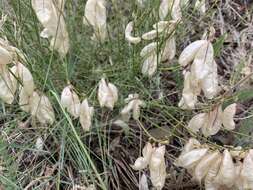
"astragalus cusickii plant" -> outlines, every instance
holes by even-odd
[[[245,83],[249,83],[253,74],[249,71],[240,73],[232,66],[228,69],[223,65],[224,59],[222,54],[232,37],[219,28],[222,23],[217,21],[222,15],[219,3],[205,0],[190,1],[186,0],[135,0],[131,1],[117,0],[74,0],[14,0],[3,3],[2,16],[0,23],[0,96],[1,103],[0,174],[0,189],[70,189],[74,190],[87,189],[91,190],[100,189],[138,189],[142,190],[155,189],[205,189],[210,190],[233,189],[238,190],[253,189],[253,155],[250,135],[242,133],[239,127],[244,120],[251,119],[250,103],[243,105],[241,91]],[[251,91],[244,96],[252,97]]]

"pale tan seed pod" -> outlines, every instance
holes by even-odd
[[[148,32],[143,34],[142,37],[143,40],[152,40],[158,37],[160,32],[156,30],[152,30]]]
[[[94,108],[89,106],[88,101],[86,98],[82,103],[80,107],[80,122],[82,127],[84,131],[89,131],[91,127],[92,123],[92,119],[94,111]]]
[[[154,24],[153,25],[153,29],[157,31],[164,31],[169,28],[169,27],[171,24],[171,22],[167,21],[160,21]]]
[[[32,96],[30,97],[29,102],[31,115],[37,118],[40,123],[45,124],[53,124],[54,120],[55,122],[55,117],[53,108],[47,96],[43,95],[39,96],[39,94],[38,93],[34,91]]]
[[[176,41],[174,36],[170,37],[172,38],[167,39],[163,50],[162,52],[162,56],[161,61],[170,60],[171,60],[175,57],[176,53]]]
[[[236,174],[235,187],[237,190],[244,190],[243,185],[244,181],[242,175],[241,177],[241,172],[243,164],[241,161],[237,161],[235,164],[235,172]]]
[[[149,190],[147,178],[148,177],[144,174],[143,173],[139,183],[139,190]]]
[[[17,89],[17,81],[15,77],[13,75],[8,69],[5,65],[2,65],[0,69],[0,99],[6,103],[9,104],[11,104],[14,100],[15,93]]]
[[[207,154],[208,150],[208,148],[201,148],[197,149],[194,149],[182,155],[180,155],[175,164],[178,166],[183,167],[187,169],[189,169],[191,168],[197,163]]]
[[[32,75],[28,68],[26,67],[22,64],[18,62],[19,63],[15,63],[17,64],[11,68],[11,69],[17,78],[21,81],[23,89],[28,96],[31,96],[33,93],[35,87]]]
[[[201,15],[205,15],[206,11],[206,4],[205,0],[197,0],[195,3],[195,7],[197,11],[198,9]]]
[[[211,99],[215,97],[218,93],[220,89],[218,85],[218,80],[217,65],[215,61],[214,60],[213,65],[210,69],[210,73],[204,78],[203,79],[200,83],[201,83],[201,87],[204,93],[205,97],[208,97],[206,98]]]
[[[84,21],[84,24],[88,25],[92,25],[94,30],[94,35],[92,39],[97,40],[97,39],[103,42],[104,41],[105,41],[107,37],[106,22],[107,17],[106,12],[106,2],[103,0],[88,0],[85,6],[85,13],[83,21]]]
[[[65,23],[63,16],[64,1],[57,1],[57,4],[53,1],[49,0],[32,0],[32,6],[36,14],[38,19],[41,23],[45,29],[41,32],[40,36],[44,38],[52,38],[50,44],[50,49],[54,49],[58,51],[61,56],[63,57],[67,54],[69,47],[69,38]]]
[[[141,100],[139,99],[139,95],[137,94],[129,94],[128,98],[125,100],[127,104],[121,111],[121,116],[123,120],[127,122],[130,118],[132,113],[134,119],[137,120],[139,119],[140,115],[140,108],[144,106],[146,104]]]
[[[252,189],[253,187],[253,171],[252,173],[253,169],[253,150],[251,149],[246,156],[243,161],[243,163],[241,171],[241,175],[243,182],[243,188],[246,189]]]
[[[209,74],[213,71],[214,63],[214,52],[212,44],[210,42],[206,41],[197,52],[194,58],[194,60],[191,66],[191,72],[194,76],[196,80],[197,81],[202,80]]]
[[[201,181],[207,174],[209,170],[213,165],[213,164],[220,156],[220,155],[219,151],[216,151],[212,153],[209,153],[202,158],[195,168],[194,172],[194,176],[197,180],[197,181],[201,182]]]
[[[141,170],[147,167],[150,161],[153,151],[152,145],[149,143],[147,143],[144,147],[142,151],[142,153],[143,157],[141,157],[137,158],[137,159],[134,164],[135,165],[130,166],[135,170]]]
[[[159,7],[159,16],[160,20],[165,20],[165,19],[167,16],[169,12],[170,9],[171,11],[172,4],[173,2],[169,0],[161,0],[161,3]]]
[[[197,139],[193,138],[190,138],[183,148],[182,153],[181,151],[181,155],[182,155],[189,152],[190,151],[194,149],[200,148],[201,144],[200,143]]]
[[[199,129],[204,126],[207,121],[207,117],[208,118],[206,113],[201,113],[196,115],[190,120],[189,124],[188,122],[187,130],[188,128],[191,132],[195,133],[199,132]]]
[[[141,50],[140,55],[142,57],[150,56],[150,55],[155,53],[157,48],[157,43],[155,42],[153,42],[151,43],[146,46]]]
[[[67,110],[74,118],[78,118],[80,114],[80,108],[81,104],[78,96],[74,91],[72,86],[70,85],[66,87],[65,87],[62,92],[61,97],[61,105],[64,106],[62,107],[67,109]]]
[[[218,174],[222,160],[222,156],[219,156],[210,168],[205,178],[205,189],[208,190],[218,190],[219,186],[220,186],[215,180],[215,179]]]
[[[101,108],[102,107],[106,107],[112,110],[113,110],[113,108],[118,99],[118,91],[116,86],[111,83],[107,83],[104,78],[102,78],[99,83],[98,94],[98,100]]]
[[[4,47],[0,45],[0,63],[1,65],[5,65],[11,63],[12,59],[12,54],[6,49]]]
[[[36,116],[39,121],[40,122],[44,124],[53,124],[55,120],[55,117],[53,108],[47,96],[43,95],[40,97],[40,101],[36,115]]]
[[[187,71],[184,75],[184,86],[182,94],[182,97],[178,105],[180,108],[185,109],[194,109],[197,102],[197,95],[199,94],[198,90],[195,89],[199,87],[193,87],[191,82],[192,78],[191,73]]]
[[[142,74],[146,76],[152,77],[156,72],[157,70],[157,66],[159,59],[159,58],[156,53],[155,51],[154,53],[153,53],[146,58],[145,59],[142,66]]]
[[[222,119],[222,123],[225,129],[230,130],[236,129],[235,128],[234,116],[236,113],[236,103],[232,104],[226,107],[224,111],[223,110]]]
[[[206,121],[202,127],[201,130],[203,135],[206,137],[213,135],[214,135],[221,129],[222,123],[222,110],[220,105],[213,110],[208,113],[207,112],[207,117]]]
[[[19,91],[19,105],[22,110],[29,113],[31,111],[30,100],[30,95],[27,94],[23,87],[21,87]]]
[[[230,153],[226,148],[223,153],[223,156],[221,164],[220,169],[217,176],[216,176],[215,180],[218,184],[228,186],[226,187],[231,188],[234,184],[236,179],[235,166],[232,157]]]
[[[141,42],[141,38],[139,37],[135,37],[131,35],[131,34],[133,30],[133,23],[132,21],[128,23],[125,30],[125,37],[128,42],[135,44],[137,44]]]
[[[166,168],[164,154],[165,156],[165,146],[159,146],[161,147],[154,148],[150,161],[149,166],[150,174],[150,178],[153,185],[156,189],[160,190],[164,187],[166,176]]]
[[[186,47],[182,52],[179,57],[179,60],[178,61],[180,65],[184,67],[191,63],[194,59],[196,55],[199,50],[206,42],[206,40],[198,40],[194,42],[193,42]]]

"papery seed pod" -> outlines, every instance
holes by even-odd
[[[195,7],[198,11],[199,9],[199,11],[201,15],[205,15],[206,11],[206,7],[205,2],[206,4],[205,0],[197,0],[195,3]]]
[[[164,154],[165,156],[165,146],[161,146],[159,147],[154,149],[150,160],[149,166],[150,174],[150,178],[153,185],[157,190],[161,190],[164,186],[166,177],[166,168]]]
[[[149,56],[155,52],[156,52],[157,44],[156,42],[153,42],[149,44],[142,49],[140,53],[140,56],[143,57]]]
[[[153,151],[152,145],[149,143],[147,143],[144,147],[142,151],[143,157],[141,157],[137,158],[137,159],[132,167],[135,170],[141,170],[147,167],[150,161]]]
[[[208,42],[205,40],[198,40],[188,45],[182,52],[179,57],[179,60],[178,61],[180,65],[184,67],[186,66],[193,61],[197,53],[202,46]]]
[[[207,121],[207,114],[205,113],[201,113],[196,115],[195,115],[190,121],[187,127],[187,130],[188,128],[191,132],[196,133],[198,132],[201,127],[203,127],[203,126]]]
[[[122,110],[121,113],[122,118],[124,121],[128,121],[130,119],[131,115],[131,110],[133,113],[133,118],[136,120],[138,120],[140,115],[140,108],[146,104],[141,100],[139,99],[139,95],[137,94],[130,94],[126,100],[125,100],[127,104]]]
[[[160,32],[156,30],[152,30],[148,32],[143,34],[142,37],[142,39],[147,40],[152,40],[158,37],[159,33]]]
[[[175,57],[176,53],[176,43],[175,38],[173,35],[171,38],[167,39],[163,50],[162,55],[161,61],[164,61],[168,59],[168,60],[172,60]]]
[[[172,19],[176,21],[181,20],[182,16],[182,14],[180,4],[180,0],[173,0],[173,5],[171,9],[171,15]]]
[[[241,172],[243,164],[242,162],[238,161],[235,163],[235,171],[236,175],[235,186],[237,190],[244,190],[243,185],[244,181],[242,175],[241,177]]]
[[[89,106],[87,99],[84,99],[80,107],[80,122],[82,127],[84,131],[89,131],[92,123],[91,124],[94,111],[94,108]]]
[[[215,179],[218,174],[222,160],[222,156],[219,156],[214,163],[210,169],[209,169],[207,174],[205,178],[205,189],[208,190],[218,190],[218,189],[220,185],[216,182],[215,183]]]
[[[171,9],[172,3],[170,0],[161,0],[161,2],[159,8],[159,16],[160,20],[165,20],[165,19],[167,16],[170,9]]]
[[[182,153],[181,151],[181,155],[182,155],[189,152],[190,151],[194,149],[195,149],[199,148],[201,144],[200,143],[199,141],[193,138],[190,138],[183,148]]]
[[[6,49],[0,45],[0,63],[1,65],[5,65],[11,63],[12,59],[12,54]]]
[[[37,111],[36,112],[36,116],[39,122],[45,124],[53,124],[55,120],[55,117],[53,108],[47,96],[43,95],[40,98],[40,99]]]
[[[210,69],[210,73],[205,77],[201,80],[201,87],[204,93],[205,97],[208,97],[206,98],[211,99],[215,97],[219,91],[218,80],[217,65],[215,61],[214,60],[213,65]]]
[[[147,178],[145,174],[142,174],[142,176],[139,183],[139,190],[149,190],[148,185]]]
[[[49,0],[32,0],[32,6],[38,18],[38,19],[44,27],[44,30],[40,33],[41,37],[46,38],[52,37],[50,44],[50,48],[52,49],[56,49],[59,53],[61,56],[65,56],[68,51],[69,47],[69,39],[65,24],[65,22],[62,14],[63,10],[64,4],[63,1],[58,1],[58,3],[54,3],[53,1]]]
[[[34,90],[34,83],[33,78],[31,73],[24,65],[20,63],[16,63],[16,65],[12,67],[13,74],[14,72],[17,78],[19,78],[22,83],[23,87],[23,89],[28,96],[31,96]]]
[[[101,107],[106,107],[112,110],[114,106],[118,99],[118,91],[116,86],[111,83],[107,83],[104,78],[102,78],[99,83],[98,93],[98,97],[99,103]]]
[[[138,44],[141,40],[141,38],[139,37],[135,37],[131,36],[131,34],[133,30],[133,23],[132,21],[128,23],[125,30],[125,37],[127,41],[134,44]]]
[[[201,182],[201,181],[206,175],[211,167],[213,167],[213,163],[220,157],[220,155],[219,151],[214,151],[216,152],[210,153],[208,154],[203,157],[197,165],[194,171],[194,176],[197,180],[197,181]]]
[[[22,110],[29,113],[31,110],[30,101],[30,97],[26,92],[22,86],[19,91],[19,105]]]
[[[253,169],[253,149],[250,149],[248,153],[244,159],[241,171],[241,176],[243,180],[243,188],[246,189],[252,189],[253,187],[253,171],[252,173]]]
[[[226,107],[224,111],[223,110],[222,119],[222,123],[225,129],[229,130],[233,130],[235,127],[234,116],[236,113],[236,104],[234,104],[236,103],[232,104]]]
[[[205,77],[213,71],[214,63],[214,52],[212,44],[209,42],[205,42],[197,52],[194,58],[193,64],[191,66],[191,72],[194,76],[196,80],[196,81],[204,79]]]
[[[191,73],[187,71],[184,75],[184,88],[182,93],[182,97],[178,105],[180,108],[185,109],[192,109],[194,108],[197,101],[198,90],[194,89],[194,87],[192,87],[191,79],[192,79]]]
[[[159,61],[159,59],[155,51],[154,53],[153,53],[145,59],[143,64],[142,67],[142,74],[150,77],[154,75],[157,70],[157,65]]]
[[[222,123],[222,110],[220,105],[213,110],[208,113],[207,112],[207,117],[206,121],[202,127],[201,130],[203,135],[206,137],[213,135],[214,135],[220,130]]]
[[[233,162],[233,160],[230,153],[226,148],[223,153],[223,156],[221,164],[220,169],[217,176],[216,175],[215,181],[221,185],[224,185],[230,188],[234,185],[236,179],[235,166]]]
[[[44,143],[42,137],[38,137],[36,141],[35,146],[36,150],[41,151],[43,150]]]
[[[164,21],[160,21],[158,22],[153,25],[153,29],[157,31],[163,31],[169,27],[171,23],[172,22]]]
[[[83,21],[84,21],[84,24],[89,24],[93,26],[95,33],[95,38],[97,38],[101,41],[103,42],[106,38],[107,37],[106,22],[106,9],[105,4],[107,3],[103,0],[88,0],[85,6],[85,13]]]
[[[30,110],[32,116],[36,116],[39,108],[37,107],[39,107],[40,99],[41,99],[38,93],[34,91],[32,95],[29,100]]]
[[[183,167],[187,169],[191,168],[198,162],[207,154],[208,150],[208,148],[201,148],[199,149],[194,149],[182,155],[180,155],[175,164],[178,166]]]
[[[13,74],[9,72],[6,66],[1,66],[0,77],[0,99],[6,103],[11,104],[13,102],[15,93],[17,88],[17,83],[16,79],[13,75]]]
[[[62,104],[63,108],[67,108],[67,111],[75,118],[79,117],[80,113],[80,108],[81,104],[78,96],[74,91],[72,86],[70,85],[66,87],[65,87],[62,92],[61,97],[61,106]]]

